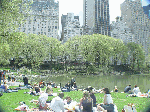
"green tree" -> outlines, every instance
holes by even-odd
[[[21,56],[23,58],[21,63],[19,64],[24,64],[29,65],[30,63],[32,68],[34,67],[38,67],[43,61],[46,57],[46,44],[45,44],[47,41],[47,37],[42,35],[30,34],[30,35],[24,38],[21,44],[19,56]]]
[[[131,42],[127,44],[129,56],[131,67],[133,71],[137,71],[138,70],[139,71],[143,65],[145,60],[145,56],[143,48],[138,44]]]
[[[3,39],[5,39],[6,34],[7,35],[11,32],[16,30],[17,27],[18,29],[18,25],[22,23],[22,20],[26,18],[28,15],[29,9],[30,9],[29,7],[32,2],[28,1],[20,0],[1,0],[0,3],[0,34],[3,38],[4,37]]]

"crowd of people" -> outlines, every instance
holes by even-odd
[[[34,101],[38,104],[39,104],[39,110],[51,110],[57,112],[64,111],[65,109],[64,105],[68,105],[71,104],[72,100],[70,96],[68,96],[64,99],[63,100],[65,92],[69,92],[72,90],[78,90],[75,78],[73,77],[70,82],[67,82],[64,87],[61,87],[61,83],[60,85],[61,91],[58,96],[52,99],[52,101],[46,101],[48,100],[48,96],[52,96],[53,94],[53,89],[51,88],[57,88],[57,87],[55,82],[51,83],[53,82],[45,83],[42,79],[38,84],[34,84],[32,87],[28,82],[28,78],[26,76],[24,77],[23,78],[24,86],[19,85],[19,87],[24,87],[31,88],[30,95],[39,95],[39,99]],[[86,112],[92,112],[94,107],[98,110],[96,111],[111,112],[115,112],[117,111],[117,107],[116,106],[113,102],[111,95],[111,93],[108,88],[103,88],[101,92],[101,93],[103,92],[104,94],[104,98],[103,103],[99,104],[97,104],[94,88],[91,87],[87,87],[89,88],[84,89],[83,96],[78,104],[78,108],[75,109],[76,112],[81,112],[79,111]],[[138,88],[136,84],[133,89],[132,91],[131,86],[132,85],[128,85],[124,90],[124,93],[129,93],[130,95],[134,95],[138,96],[140,91],[139,86]],[[1,88],[5,91],[2,92],[8,92],[8,90],[10,90],[8,85],[7,85],[5,80],[4,79],[4,84],[2,84],[0,88]],[[114,92],[118,92],[119,91],[116,85],[114,88]],[[40,89],[45,87],[46,85],[46,87],[45,91],[40,91],[42,90]],[[68,90],[64,92],[64,88]]]

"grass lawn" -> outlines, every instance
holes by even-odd
[[[38,100],[38,97],[40,96],[33,96],[28,94],[24,94],[24,92],[28,92],[30,90],[18,90],[18,92],[6,93],[5,92],[1,98],[0,96],[0,105],[5,111],[6,112],[13,112],[15,108],[19,106],[19,102],[22,101],[24,101],[29,107],[30,108],[37,108],[38,106],[36,104],[32,103],[29,102],[33,99]],[[150,99],[145,98],[131,97],[127,97],[126,99],[126,95],[128,94],[118,93],[111,93],[113,100],[113,101],[116,105],[118,109],[118,112],[121,112],[122,108],[123,110],[124,105],[127,105],[129,103],[134,103],[136,107],[137,111],[137,112],[141,112],[146,106],[146,105],[149,100]],[[64,98],[68,96],[69,96],[74,100],[78,102],[79,102],[83,95],[83,92],[81,91],[72,91],[70,92],[65,92],[64,95],[65,95]],[[97,99],[97,103],[102,103],[103,101],[104,94],[100,94],[99,93],[95,94],[95,95]],[[53,88],[53,91],[59,93],[59,88]],[[54,98],[53,96],[49,96],[48,100],[52,100]],[[42,90],[44,90],[43,87]]]

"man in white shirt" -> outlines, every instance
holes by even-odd
[[[62,98],[64,97],[64,93],[60,92],[62,93],[58,93],[60,94],[56,97],[52,99],[50,106],[51,109],[56,112],[64,112],[64,103]]]

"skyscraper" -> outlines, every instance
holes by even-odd
[[[147,15],[150,20],[150,4],[146,6],[143,6],[144,13],[147,14]]]
[[[62,31],[61,36],[61,41],[64,43],[65,42],[70,38],[77,36],[81,36],[83,31],[83,30],[80,25],[79,18],[79,16],[74,16],[74,13],[67,13],[67,15],[62,15],[61,18]]]
[[[150,21],[147,15],[145,14],[143,9],[142,6],[141,0],[125,0],[121,5],[121,11],[122,21],[126,23],[129,28],[131,29],[131,32],[134,36],[135,42],[142,45],[145,50],[146,54],[148,54],[148,48],[150,44],[149,38],[150,34]]]
[[[109,0],[83,0],[83,25],[86,29],[86,27],[91,29],[93,33],[97,33],[99,34],[106,35],[110,36],[110,23],[109,8]]]
[[[29,16],[24,24],[20,24],[19,29],[17,29],[21,32],[25,32],[27,34],[33,33],[34,34],[40,34],[44,35],[43,34],[47,36],[48,37],[52,37],[58,39],[59,39],[58,33],[59,25],[59,2],[55,2],[54,0],[33,0],[33,4],[31,4],[31,9],[29,13]]]

